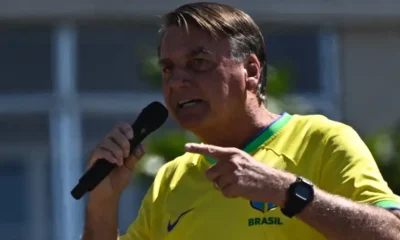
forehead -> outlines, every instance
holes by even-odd
[[[201,53],[202,52],[209,52],[212,54],[224,56],[225,55],[229,55],[230,49],[229,43],[227,39],[223,39],[217,40],[212,38],[210,34],[198,28],[190,27],[188,31],[180,27],[176,26],[170,26],[166,28],[165,33],[161,42],[160,49],[160,58],[170,58],[174,56],[180,56],[189,54],[195,52]]]

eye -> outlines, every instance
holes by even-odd
[[[171,69],[170,68],[170,67],[165,66],[161,68],[163,74],[169,73]]]
[[[190,67],[192,70],[199,71],[204,71],[209,69],[211,65],[209,60],[202,58],[194,58],[190,63]]]
[[[196,66],[200,66],[205,63],[206,60],[205,59],[197,58],[193,60],[193,64]]]
[[[173,67],[172,67],[168,65],[164,65],[160,66],[161,75],[162,79],[163,82],[168,81],[171,76],[172,70],[173,72]]]

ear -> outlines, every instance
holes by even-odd
[[[247,73],[246,86],[247,90],[255,93],[257,90],[257,86],[260,79],[261,72],[261,68],[260,63],[256,55],[254,54],[250,54],[245,65],[245,69]]]

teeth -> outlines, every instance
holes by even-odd
[[[179,105],[183,105],[192,101],[194,100],[186,100],[184,101],[179,101],[178,103]]]
[[[194,105],[198,102],[188,102],[190,103],[186,103],[181,107],[185,107]]]
[[[189,100],[179,101],[178,104],[180,107],[192,106],[196,104],[201,100],[198,99],[193,99]]]

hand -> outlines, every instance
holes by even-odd
[[[211,157],[217,160],[217,163],[209,168],[206,172],[206,177],[216,185],[221,191],[225,197],[231,198],[242,197],[251,201],[270,202],[277,204],[284,202],[285,194],[285,187],[289,184],[281,184],[292,181],[288,179],[294,178],[283,172],[261,163],[257,161],[247,153],[236,148],[225,148],[211,145],[201,144],[185,144],[186,151]]]
[[[143,145],[139,145],[139,146],[134,153],[130,154],[130,140],[134,137],[132,127],[126,123],[119,123],[114,128],[100,143],[93,151],[89,160],[88,169],[99,159],[105,159],[110,162],[117,164],[118,167],[113,170],[90,194],[90,197],[100,201],[106,200],[109,198],[118,198],[129,183],[132,177],[132,173],[137,163],[144,154],[145,150]]]

